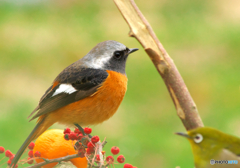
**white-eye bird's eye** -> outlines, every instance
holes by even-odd
[[[200,134],[196,134],[196,136],[194,138],[195,143],[199,143],[202,142],[203,138],[204,137]]]

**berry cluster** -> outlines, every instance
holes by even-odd
[[[111,150],[112,155],[106,156],[105,151],[102,151],[102,149],[107,142],[105,140],[101,143],[99,136],[91,136],[92,129],[88,127],[87,127],[85,128],[84,128],[82,133],[77,127],[74,131],[71,131],[71,129],[67,128],[64,131],[64,139],[68,141],[71,140],[75,143],[74,148],[77,152],[78,156],[82,158],[86,157],[88,161],[88,165],[91,167],[96,167],[94,168],[100,167],[105,168],[103,167],[108,167],[112,165],[125,162],[125,157],[122,155],[118,155],[120,151],[120,149],[116,146],[112,147]],[[33,164],[35,159],[36,158],[41,157],[41,153],[37,150],[34,154],[33,151],[35,145],[34,142],[31,142],[28,147],[29,151],[28,152],[28,158],[20,161],[17,163],[24,163]],[[5,152],[5,156],[9,158],[7,162],[8,165],[10,165],[15,156],[10,150],[6,150],[2,147],[0,145],[0,154]],[[134,167],[130,164],[127,163],[122,167],[127,168],[137,168],[135,167]],[[14,168],[15,168],[19,167],[16,164]],[[114,156],[115,157],[117,157],[115,162]]]
[[[99,138],[98,136],[94,136],[92,137],[89,135],[92,131],[92,129],[88,127],[85,128],[84,129],[84,133],[83,133],[77,128],[76,127],[74,131],[69,130],[71,129],[70,128],[66,128],[63,133],[64,133],[64,139],[67,140],[75,140],[77,141],[74,146],[75,149],[78,153],[79,157],[85,157],[85,155],[90,155],[94,153],[96,148],[95,147],[97,142],[99,142]]]
[[[29,156],[27,160],[28,165],[29,164],[33,164],[34,160],[34,156],[37,157],[41,157],[41,153],[38,151],[37,151],[34,153],[33,154],[33,149],[35,145],[34,142],[31,142],[28,147],[29,150],[28,155]]]
[[[40,152],[36,151],[37,152],[33,153],[33,149],[35,145],[34,142],[31,142],[28,147],[29,151],[28,153],[29,159],[28,157],[27,161],[23,160],[23,162],[26,162],[29,164],[33,164],[34,160],[34,156],[37,157],[41,157],[41,156]],[[0,146],[0,154],[5,152],[5,156],[9,158],[9,161],[8,159],[7,163],[10,167],[10,165],[15,156],[10,150],[7,150],[5,151],[4,147]],[[18,168],[18,164],[16,164],[14,168]]]
[[[5,156],[9,158],[9,160],[7,162],[8,165],[10,165],[12,161],[13,160],[15,155],[9,150],[6,150],[6,152],[5,149],[3,147],[0,147],[1,149],[1,153],[4,153],[4,151],[5,151],[5,155]],[[17,166],[19,165],[15,165],[15,168],[19,167]]]
[[[96,167],[100,165],[105,166],[103,167],[108,167],[108,165],[112,165],[116,163],[115,161],[114,163],[114,156],[118,155],[120,151],[120,149],[119,148],[115,146],[111,148],[111,151],[112,155],[107,156],[105,155],[105,151],[100,151],[102,148],[106,143],[106,141],[105,141],[101,143],[100,142],[99,136],[91,136],[90,133],[92,132],[92,128],[87,127],[83,129],[85,133],[83,133],[77,128],[76,127],[74,131],[72,131],[68,128],[67,127],[64,131],[64,136],[65,140],[75,140],[76,142],[74,146],[75,149],[78,153],[79,157],[87,157],[90,164],[91,163],[95,165],[90,165]],[[123,155],[119,155],[116,159],[118,163],[123,163],[125,162],[125,158]],[[134,167],[130,164],[126,164],[125,163],[124,168],[137,168],[135,167]]]
[[[4,153],[5,151],[5,155],[5,156],[9,158],[9,160],[7,162],[8,165],[10,165],[15,155],[9,150],[6,150],[6,152],[4,147],[0,146],[0,154]],[[16,164],[14,168],[17,168],[19,166],[17,165]]]
[[[114,163],[114,157],[113,156],[115,155],[119,154],[120,150],[117,146],[115,146],[111,148],[111,153],[114,155],[112,156],[110,155],[111,156],[107,156],[106,161],[109,163]],[[120,163],[124,163],[125,161],[125,157],[123,155],[119,155],[117,158],[117,162]],[[124,168],[136,168],[138,167],[134,167],[130,164],[126,163],[124,166]]]

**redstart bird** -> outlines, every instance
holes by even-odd
[[[79,60],[70,65],[61,72],[55,79],[50,87],[46,91],[40,100],[38,105],[28,117],[32,117],[30,121],[38,117],[37,124],[18,151],[14,158],[10,167],[14,167],[17,163],[22,154],[31,141],[35,139],[43,133],[47,129],[56,122],[70,126],[79,125],[83,126],[86,125],[92,125],[100,123],[110,118],[117,110],[124,97],[127,87],[127,78],[125,70],[126,61],[129,54],[139,50],[136,48],[130,49],[118,42],[114,41],[105,41],[96,45],[89,53]]]

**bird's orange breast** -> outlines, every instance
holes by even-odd
[[[78,101],[65,106],[61,108],[50,113],[47,118],[55,120],[62,124],[71,125],[74,123],[80,124],[81,126],[86,125],[91,125],[100,123],[110,118],[117,110],[123,99],[127,89],[127,79],[126,75],[113,71],[106,70],[109,75],[103,83],[101,87],[92,95],[88,97]]]

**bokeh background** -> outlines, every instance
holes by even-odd
[[[127,46],[140,48],[140,50],[129,57],[126,70],[129,80],[127,93],[121,106],[118,111],[110,120],[93,127],[93,134],[98,134],[102,140],[105,136],[108,142],[105,148],[108,155],[112,146],[119,146],[122,154],[126,157],[126,161],[140,168],[153,167],[167,168],[179,166],[184,167],[193,167],[193,159],[190,146],[187,140],[174,134],[176,131],[186,131],[177,115],[173,103],[163,82],[152,63],[138,42],[134,39],[127,36],[129,29],[113,1],[85,0],[2,0],[0,4],[0,134],[0,145],[16,153],[18,149],[35,125],[35,121],[29,122],[27,117],[37,104],[42,95],[60,71],[83,56],[99,42],[107,40],[115,40],[123,43]],[[146,1],[134,0],[138,6],[148,20],[178,68],[197,106],[204,124],[234,135],[240,136],[240,43],[240,2],[236,0],[225,1],[221,0],[216,1],[166,0],[150,0]],[[64,128],[63,126],[55,124],[52,128]],[[120,168],[124,165],[116,165],[116,168]],[[4,163],[5,159],[0,164]]]

